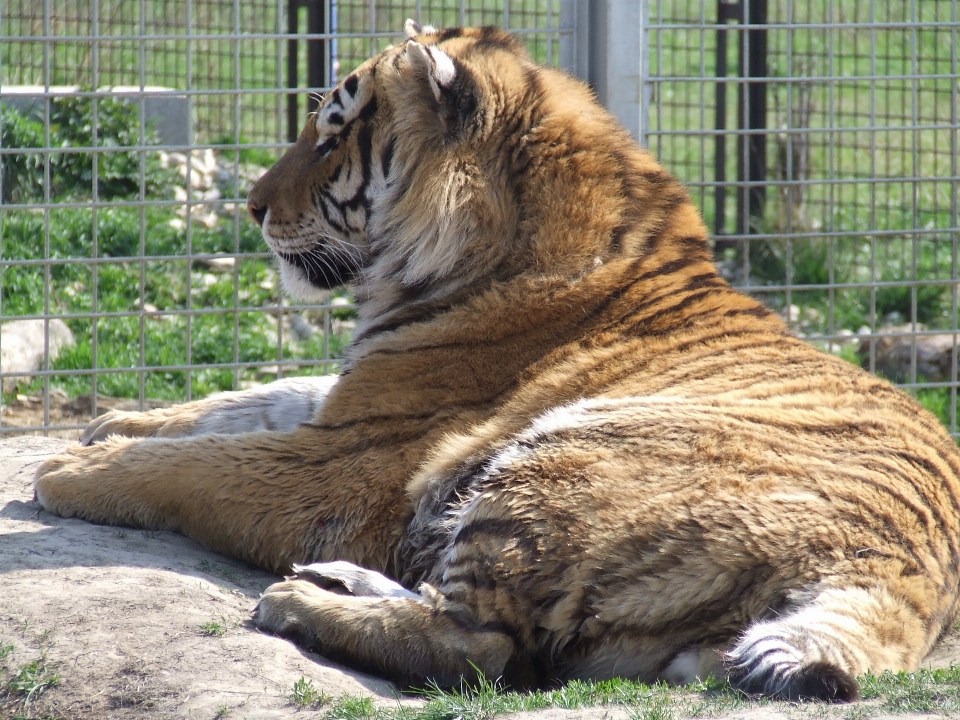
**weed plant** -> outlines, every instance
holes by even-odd
[[[226,618],[222,618],[218,620],[212,620],[201,624],[199,627],[201,634],[208,637],[223,637],[226,633],[227,629]]]
[[[330,702],[331,697],[314,686],[312,681],[302,676],[293,684],[291,692],[288,698],[292,705],[302,708],[318,708]]]
[[[60,683],[60,678],[52,669],[45,655],[41,656],[15,670],[10,678],[0,687],[0,697],[5,697],[13,700],[25,708],[46,692]],[[4,709],[0,703],[0,710]]]
[[[101,200],[137,199],[141,191],[140,172],[144,173],[143,193],[146,200],[164,196],[176,176],[163,167],[157,153],[146,151],[124,151],[119,148],[159,143],[155,133],[146,127],[141,141],[138,109],[135,104],[112,98],[97,99],[71,96],[54,98],[50,102],[50,137],[47,145],[43,122],[37,118],[23,115],[11,107],[0,105],[0,148],[24,150],[3,157],[3,201],[19,203],[39,202],[49,198],[64,201],[91,199],[95,194]],[[56,149],[48,154],[41,151],[44,147]]]

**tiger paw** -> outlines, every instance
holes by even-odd
[[[310,644],[315,637],[310,628],[310,611],[332,594],[311,582],[296,579],[275,583],[265,590],[253,612],[253,621],[257,627],[271,633],[294,639],[302,644]]]
[[[34,498],[45,510],[63,516],[73,516],[78,514],[72,497],[78,484],[84,484],[85,477],[89,475],[98,454],[85,447],[72,446],[42,463],[37,470],[34,477]]]
[[[91,521],[114,524],[127,522],[117,514],[123,503],[114,495],[117,478],[123,476],[122,464],[117,461],[132,441],[114,437],[106,442],[88,447],[72,446],[42,463],[37,470],[34,479],[34,498],[45,510],[64,517],[80,517]]]
[[[91,421],[86,427],[80,437],[80,444],[86,446],[102,442],[112,435],[116,435],[133,438],[154,436],[160,434],[169,421],[168,413],[162,411],[140,412],[132,412],[113,410]]]

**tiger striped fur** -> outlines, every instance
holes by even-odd
[[[254,614],[260,627],[295,637],[337,660],[405,682],[451,684],[476,670],[520,684],[617,676],[678,682],[718,672],[746,691],[784,698],[854,699],[860,673],[914,668],[958,614],[960,454],[933,417],[895,387],[793,337],[778,317],[722,280],[712,262],[707,232],[684,187],[633,142],[578,81],[532,63],[514,37],[494,28],[432,31],[407,23],[408,40],[367,61],[329,94],[291,149],[249,194],[249,208],[278,259],[285,288],[307,300],[338,284],[351,284],[359,305],[359,326],[339,380],[297,379],[149,413],[113,413],[90,424],[79,446],[45,463],[38,473],[36,495],[47,510],[99,522],[178,530],[221,552],[294,576],[267,589]]]

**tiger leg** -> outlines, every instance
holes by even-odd
[[[744,691],[792,700],[804,698],[851,702],[860,696],[855,677],[869,671],[913,669],[929,649],[933,640],[926,624],[903,599],[881,586],[867,587],[824,588],[812,601],[777,619],[757,622],[749,626],[726,656],[731,684]]]
[[[348,569],[348,563],[331,563],[298,569],[302,578],[275,583],[264,592],[254,612],[255,623],[262,629],[292,638],[304,645],[317,648],[323,655],[358,669],[387,677],[402,684],[420,683],[428,679],[444,686],[454,685],[479,673],[491,678],[500,677],[514,650],[514,641],[509,635],[495,628],[484,627],[453,609],[442,595],[428,586],[422,586],[420,595],[408,591],[376,573],[360,568]],[[319,587],[331,579],[343,582],[345,586],[358,578],[363,582],[354,590],[370,592],[370,595],[344,595]],[[323,566],[343,566],[331,569]]]
[[[385,443],[354,454],[342,450],[355,441],[351,430],[304,425],[290,432],[198,435],[194,437],[132,439],[114,436],[88,447],[73,446],[39,466],[34,487],[37,500],[49,512],[99,523],[183,532],[209,548],[275,571],[288,572],[292,563],[341,558],[382,569],[390,564],[392,539],[402,531],[405,515],[402,478],[383,476],[375,498],[356,489],[365,487],[362,476],[354,484],[342,481],[357,465],[374,462],[368,457],[388,458],[403,474],[405,458],[390,454],[394,447]]]
[[[319,376],[282,379],[261,387],[242,391],[221,393],[202,400],[144,412],[112,411],[92,420],[81,435],[80,445],[89,445],[100,442],[113,434],[128,437],[182,437],[209,434],[235,434],[267,430],[278,431],[291,431],[300,425],[311,421],[319,410],[325,398],[337,380],[337,376]]]

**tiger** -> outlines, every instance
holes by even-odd
[[[266,589],[252,612],[255,626],[315,649],[334,661],[414,687],[449,686],[481,675],[520,688],[619,677],[681,684],[714,675],[742,692],[780,699],[855,700],[861,674],[914,669],[958,615],[960,456],[952,438],[932,415],[895,386],[795,337],[777,313],[728,284],[718,271],[704,223],[688,192],[599,105],[588,86],[563,72],[536,64],[513,34],[493,27],[437,30],[407,21],[403,40],[363,63],[327,94],[292,146],[249,192],[247,209],[276,257],[285,291],[309,303],[346,284],[356,297],[358,322],[338,377],[285,379],[256,388],[142,413],[114,412],[92,421],[77,443],[38,469],[34,491],[42,508],[62,516],[186,534],[209,548],[287,576]]]

